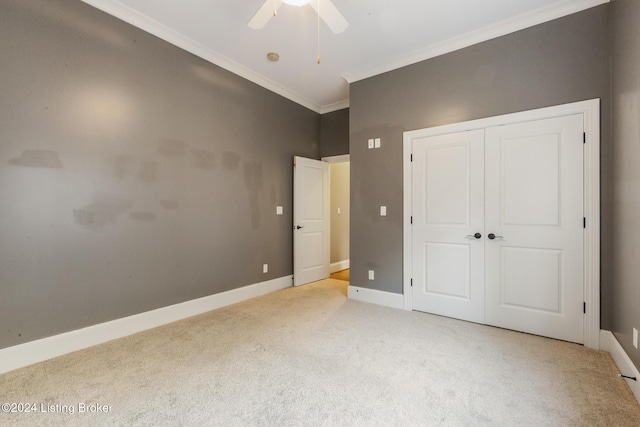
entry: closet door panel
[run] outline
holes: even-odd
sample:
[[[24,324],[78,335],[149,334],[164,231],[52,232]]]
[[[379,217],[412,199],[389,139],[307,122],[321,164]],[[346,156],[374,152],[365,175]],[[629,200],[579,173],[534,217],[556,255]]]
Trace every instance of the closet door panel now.
[[[488,237],[485,241],[485,266],[486,320],[487,324],[579,343],[583,341],[583,116],[575,115],[502,126],[486,129],[485,150],[485,229]]]
[[[412,263],[413,267],[413,309],[475,322],[484,323],[484,256],[483,252],[484,196],[484,130],[471,131],[423,138],[415,140],[412,147],[413,157],[412,179],[413,245]]]

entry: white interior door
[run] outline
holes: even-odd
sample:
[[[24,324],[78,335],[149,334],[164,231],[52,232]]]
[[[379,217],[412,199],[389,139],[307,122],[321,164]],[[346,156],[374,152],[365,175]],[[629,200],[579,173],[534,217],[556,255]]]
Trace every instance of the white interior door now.
[[[489,128],[485,129],[485,154],[485,230],[488,237],[485,241],[486,323],[492,325],[579,343],[583,343],[583,215],[583,115],[569,116]]]
[[[294,287],[329,277],[330,251],[330,192],[329,169],[328,163],[296,156],[294,160],[294,186],[293,237],[294,251]]]
[[[423,138],[414,140],[412,149],[413,155],[413,219],[413,309],[476,322],[484,323],[484,153],[484,130],[471,131]]]

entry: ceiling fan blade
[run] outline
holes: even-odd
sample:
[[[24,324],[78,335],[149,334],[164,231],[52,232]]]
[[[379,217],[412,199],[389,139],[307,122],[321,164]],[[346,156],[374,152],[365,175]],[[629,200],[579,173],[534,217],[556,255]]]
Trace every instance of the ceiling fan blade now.
[[[337,34],[343,32],[349,25],[344,17],[330,0],[315,0],[310,2],[310,4],[332,31]]]
[[[281,0],[265,0],[265,2],[251,19],[248,24],[249,27],[253,29],[262,29],[273,16],[274,12],[274,6],[276,10],[280,7],[281,3],[282,4]]]

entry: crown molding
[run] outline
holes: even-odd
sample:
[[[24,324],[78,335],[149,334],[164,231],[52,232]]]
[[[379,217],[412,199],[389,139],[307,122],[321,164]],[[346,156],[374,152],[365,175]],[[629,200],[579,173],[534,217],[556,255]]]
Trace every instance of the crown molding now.
[[[341,76],[348,82],[352,83],[422,61],[512,33],[524,29],[610,2],[610,0],[566,0],[497,23],[429,46],[423,49],[418,50],[389,62],[382,63],[345,73]]]
[[[345,73],[341,76],[349,83],[351,83],[451,52],[558,18],[610,2],[610,0],[566,0],[501,22],[427,47],[393,60]],[[307,98],[279,84],[228,58],[218,54],[207,47],[115,0],[82,0],[83,2],[172,44],[199,57],[315,112],[322,114],[349,107],[349,99],[326,105],[318,105]]]
[[[308,99],[261,75],[240,64],[214,52],[203,45],[123,4],[117,0],[81,0],[85,3],[151,34],[182,49],[256,84],[284,97],[317,113],[321,113],[322,107],[312,102]]]
[[[347,100],[345,100],[330,104],[323,106],[320,109],[320,114],[331,113],[329,112],[337,111],[342,109],[349,108],[350,103],[348,98]]]

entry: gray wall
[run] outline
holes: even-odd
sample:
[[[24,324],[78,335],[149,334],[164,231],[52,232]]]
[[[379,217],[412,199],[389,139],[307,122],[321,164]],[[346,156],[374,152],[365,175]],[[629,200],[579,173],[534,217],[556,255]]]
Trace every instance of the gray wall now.
[[[330,163],[331,193],[331,213],[330,217],[331,225],[331,239],[330,262],[334,263],[349,260],[349,232],[350,210],[350,162]],[[340,208],[340,214],[338,214],[338,208]]]
[[[608,4],[572,15],[352,84],[350,90],[351,232],[351,285],[402,294],[402,187],[402,143],[403,131],[453,123],[595,98],[602,98],[602,163],[601,180],[603,201],[602,206],[602,252],[603,328],[609,326],[612,257],[611,252],[611,189],[610,92],[610,12]],[[382,148],[367,150],[367,139],[381,137]],[[388,217],[379,217],[379,205],[388,206]],[[375,282],[367,279],[367,269],[375,269]]]
[[[614,266],[613,311],[613,324],[612,329],[616,337],[637,367],[640,367],[640,352],[632,346],[632,328],[640,329],[640,172],[640,72],[640,2],[636,0],[615,0],[612,4],[613,88],[613,112],[614,170],[613,234],[615,243],[613,253]]]
[[[291,206],[292,202],[292,156],[319,158],[320,115],[200,59],[76,0],[5,0],[0,3],[0,299],[0,348],[239,287],[292,274]],[[276,205],[284,206],[284,216],[275,216]],[[269,274],[262,274],[262,263],[269,263]]]
[[[339,110],[321,115],[321,157],[328,157],[349,154],[349,108]]]

